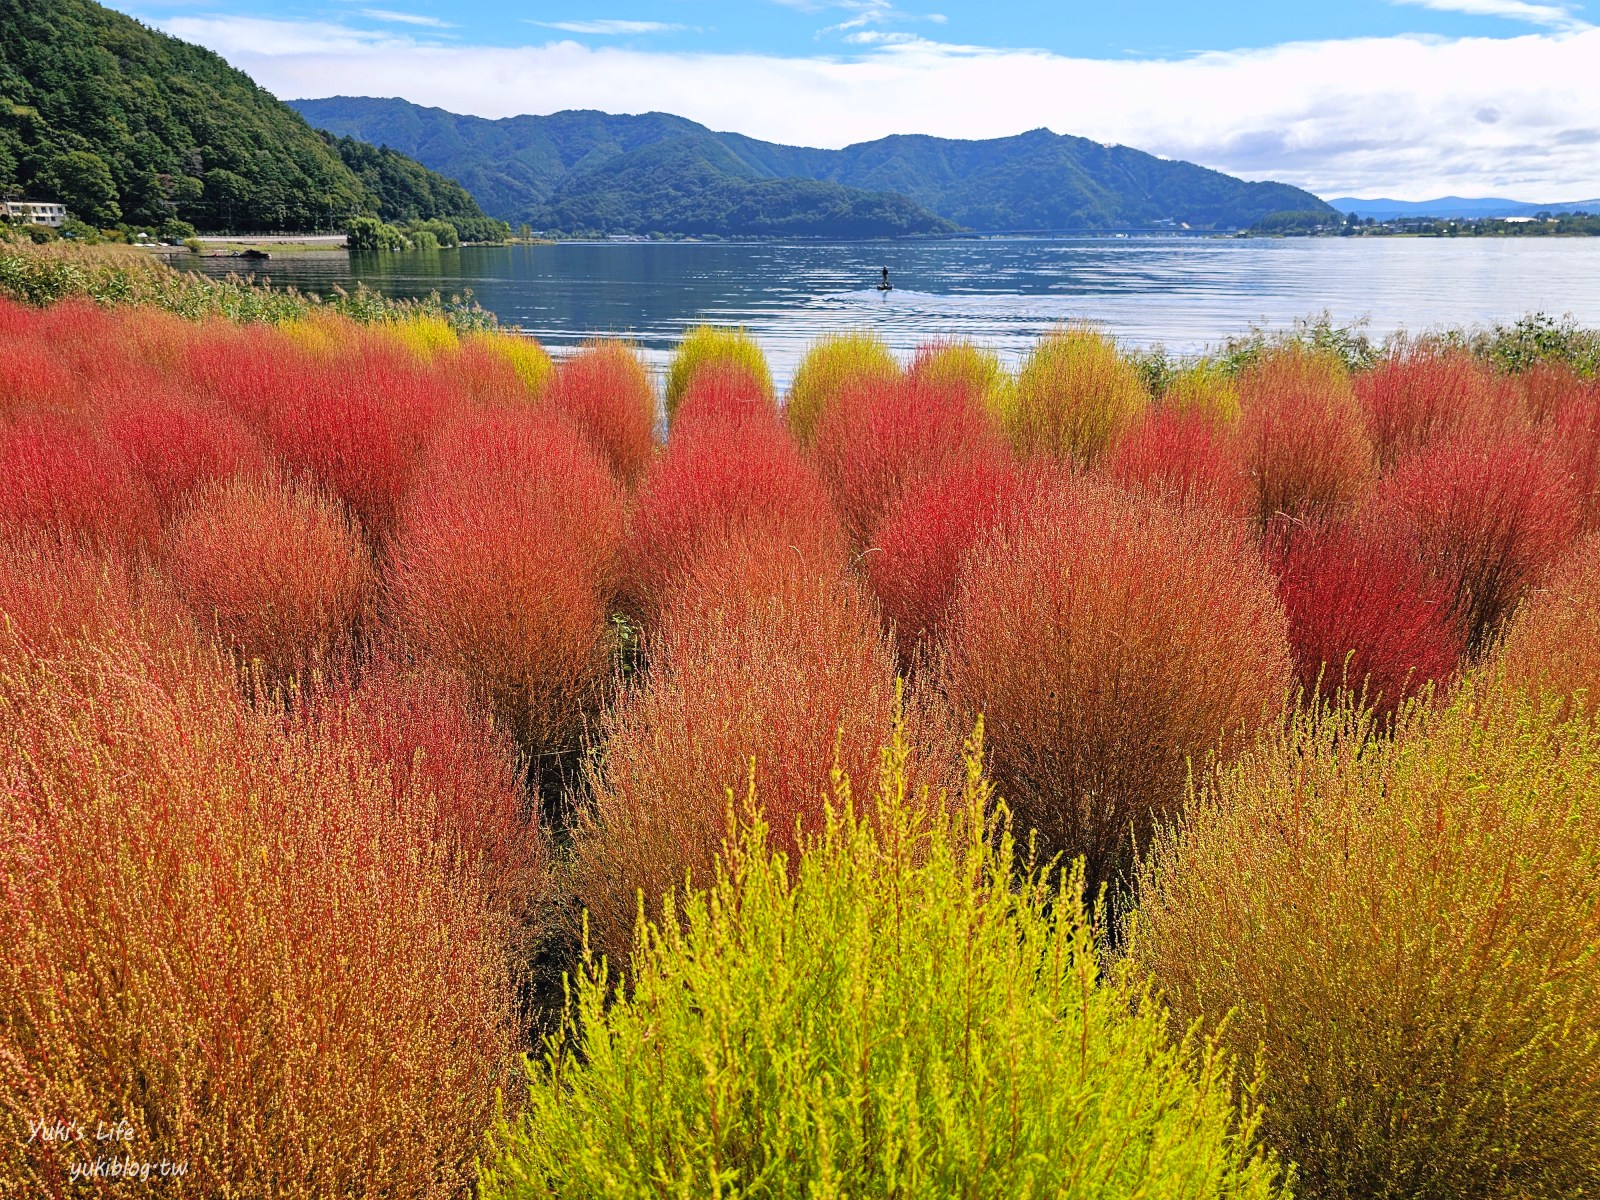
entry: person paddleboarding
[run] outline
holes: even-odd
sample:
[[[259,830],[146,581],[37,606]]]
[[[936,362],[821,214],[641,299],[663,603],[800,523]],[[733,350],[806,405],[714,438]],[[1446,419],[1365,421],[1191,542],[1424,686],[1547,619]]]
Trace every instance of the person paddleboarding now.
[[[890,274],[887,266],[883,266],[881,276],[881,282],[878,286],[878,290],[886,292],[894,289],[890,281]]]

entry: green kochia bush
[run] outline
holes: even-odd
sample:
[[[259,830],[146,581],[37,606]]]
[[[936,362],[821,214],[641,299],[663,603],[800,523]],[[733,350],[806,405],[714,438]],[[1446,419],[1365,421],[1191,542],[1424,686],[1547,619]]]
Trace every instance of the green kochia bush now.
[[[905,748],[886,752],[873,819],[858,817],[842,777],[826,826],[794,871],[769,845],[759,817],[731,820],[727,857],[710,886],[666,905],[660,926],[642,924],[627,983],[616,990],[603,962],[586,959],[563,1033],[531,1069],[528,1107],[521,1120],[498,1131],[499,1157],[480,1181],[484,1200],[524,1197],[898,1197],[1271,1197],[1279,1195],[1277,1162],[1255,1148],[1256,1112],[1234,1108],[1230,1061],[1212,1042],[1172,1035],[1160,1004],[1125,970],[1102,971],[1078,876],[1053,892],[1041,871],[1018,867],[1011,838],[984,817],[989,794],[973,755],[963,801],[930,821],[905,793]]]

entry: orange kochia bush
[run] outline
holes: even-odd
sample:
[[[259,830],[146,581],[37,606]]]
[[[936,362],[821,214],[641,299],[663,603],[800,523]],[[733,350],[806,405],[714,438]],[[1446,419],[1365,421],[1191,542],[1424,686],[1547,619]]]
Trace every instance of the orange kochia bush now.
[[[1086,857],[1090,885],[1118,881],[1157,823],[1171,817],[1183,803],[1188,772],[1214,750],[1230,751],[1250,729],[1281,711],[1292,679],[1284,615],[1265,564],[1235,531],[1208,514],[1188,514],[1092,480],[1058,486],[1012,528],[997,531],[974,551],[947,621],[944,674],[956,712],[967,722],[984,715],[993,777],[1024,826],[1038,829],[1049,852]]]

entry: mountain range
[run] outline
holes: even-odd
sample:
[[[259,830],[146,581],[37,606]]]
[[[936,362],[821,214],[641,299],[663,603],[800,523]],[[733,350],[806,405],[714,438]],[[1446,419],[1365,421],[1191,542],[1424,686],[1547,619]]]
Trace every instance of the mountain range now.
[[[1366,199],[1346,197],[1332,199],[1327,202],[1341,213],[1355,212],[1358,217],[1385,220],[1404,218],[1487,219],[1514,217],[1531,217],[1544,212],[1555,214],[1578,212],[1600,213],[1600,199],[1583,201],[1543,204],[1524,202],[1498,198],[1466,198],[1450,196],[1426,201],[1401,201],[1384,198]]]
[[[1318,197],[1284,184],[1247,182],[1200,166],[1040,129],[1001,139],[966,141],[919,135],[895,136],[834,150],[786,146],[715,130],[669,114],[617,115],[588,110],[492,119],[461,115],[396,99],[333,97],[290,102],[314,127],[388,147],[460,181],[491,216],[549,231],[568,233],[879,236],[956,230],[1066,232],[1187,226],[1197,229],[1243,228],[1276,211],[1334,212]]]
[[[0,189],[4,194],[63,201],[76,216],[95,225],[160,228],[170,222],[241,232],[332,228],[363,212],[391,221],[438,218],[453,221],[465,239],[505,235],[458,184],[391,150],[319,135],[300,116],[209,50],[165,35],[89,0],[0,0]]]

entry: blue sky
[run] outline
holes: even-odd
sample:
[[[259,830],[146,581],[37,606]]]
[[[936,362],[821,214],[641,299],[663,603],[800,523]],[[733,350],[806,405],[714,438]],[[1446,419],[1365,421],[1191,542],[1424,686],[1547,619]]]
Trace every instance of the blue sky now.
[[[900,131],[963,137],[996,136],[1041,126],[1200,162],[1252,178],[1279,178],[1330,195],[1506,194],[1537,201],[1600,197],[1600,35],[1582,4],[1503,0],[1346,0],[1332,5],[1253,1],[1220,6],[1153,0],[1035,3],[969,0],[570,0],[112,0],[113,7],[219,51],[280,96],[390,95],[492,117],[581,106],[628,112],[658,109],[774,140],[832,147]]]

